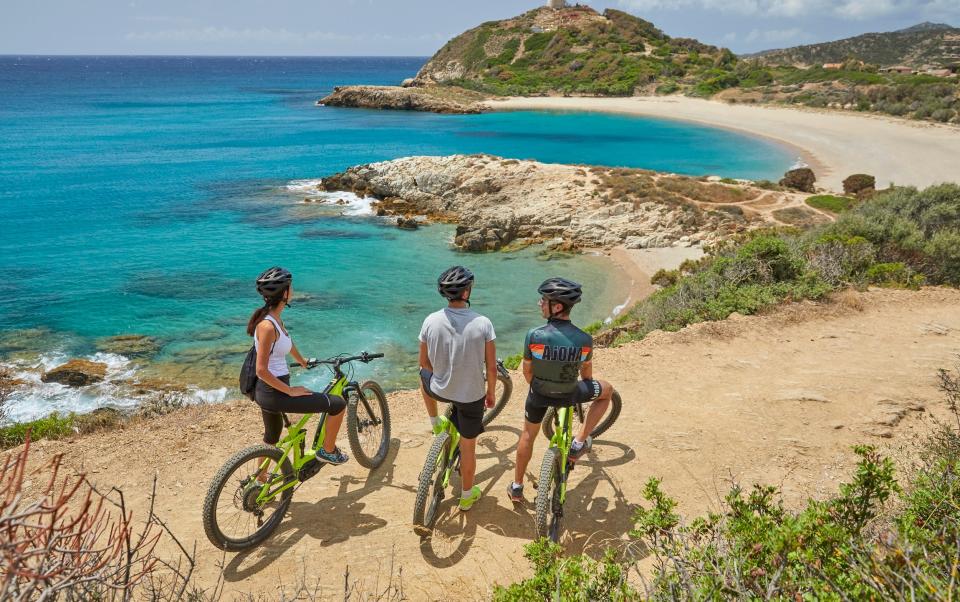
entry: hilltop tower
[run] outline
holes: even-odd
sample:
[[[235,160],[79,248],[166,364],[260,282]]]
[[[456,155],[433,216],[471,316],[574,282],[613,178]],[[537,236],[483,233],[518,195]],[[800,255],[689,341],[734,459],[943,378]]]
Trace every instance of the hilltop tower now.
[[[566,7],[566,0],[548,0],[547,5],[549,8],[556,9],[561,9]]]

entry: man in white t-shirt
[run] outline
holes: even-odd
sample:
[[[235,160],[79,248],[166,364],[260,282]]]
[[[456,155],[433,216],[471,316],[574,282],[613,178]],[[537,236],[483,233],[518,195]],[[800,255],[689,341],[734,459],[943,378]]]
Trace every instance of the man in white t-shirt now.
[[[492,408],[494,403],[497,370],[494,328],[489,319],[469,308],[474,276],[470,270],[461,266],[455,266],[442,273],[438,279],[438,292],[449,301],[447,307],[431,314],[424,320],[419,337],[420,345],[419,358],[422,393],[434,432],[439,434],[445,427],[445,417],[438,417],[437,401],[453,404],[451,420],[460,434],[460,471],[462,483],[462,496],[459,503],[460,511],[469,511],[481,496],[481,489],[474,484],[476,465],[476,439],[484,430],[482,422],[485,407]]]

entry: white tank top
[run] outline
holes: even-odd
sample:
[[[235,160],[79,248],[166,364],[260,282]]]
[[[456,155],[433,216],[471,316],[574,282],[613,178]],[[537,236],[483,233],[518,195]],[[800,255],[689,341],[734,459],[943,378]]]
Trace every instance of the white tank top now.
[[[271,321],[276,328],[277,339],[270,354],[268,366],[269,372],[278,378],[289,374],[289,370],[286,358],[292,348],[292,340],[276,320],[272,316],[268,315],[264,319]],[[259,345],[258,338],[254,335],[254,344],[259,354]]]

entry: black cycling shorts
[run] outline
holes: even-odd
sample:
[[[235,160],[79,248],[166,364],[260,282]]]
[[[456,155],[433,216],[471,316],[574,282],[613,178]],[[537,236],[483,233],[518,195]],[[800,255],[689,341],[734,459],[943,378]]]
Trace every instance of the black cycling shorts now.
[[[474,439],[485,431],[482,421],[485,409],[485,398],[472,402],[457,402],[437,396],[430,388],[430,383],[433,377],[432,372],[421,368],[420,373],[421,383],[428,395],[437,401],[451,404],[453,409],[451,421],[457,429],[461,436],[466,439]]]
[[[590,379],[577,382],[577,387],[569,396],[561,398],[554,398],[536,394],[531,387],[525,405],[525,417],[528,422],[538,424],[542,422],[548,408],[569,407],[579,403],[591,402],[599,397],[602,389],[599,381]]]
[[[283,427],[282,413],[306,414],[311,413],[325,412],[332,416],[338,415],[346,408],[346,401],[340,396],[314,392],[305,396],[290,396],[273,388],[262,380],[258,380],[255,391],[255,400],[260,405],[264,427],[264,442],[270,445],[276,444],[279,440]],[[289,374],[277,378],[289,386],[290,380]]]

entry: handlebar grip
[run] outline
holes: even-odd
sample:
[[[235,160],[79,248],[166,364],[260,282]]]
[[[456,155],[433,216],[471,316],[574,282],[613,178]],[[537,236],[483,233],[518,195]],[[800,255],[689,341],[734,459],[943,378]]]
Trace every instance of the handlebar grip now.
[[[385,354],[381,353],[377,353],[373,354],[366,354],[367,359],[372,359],[383,358]]]

